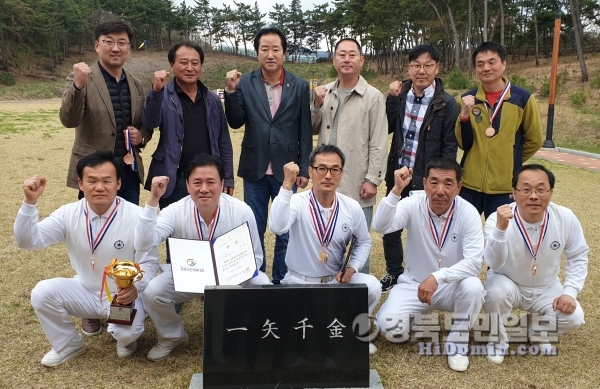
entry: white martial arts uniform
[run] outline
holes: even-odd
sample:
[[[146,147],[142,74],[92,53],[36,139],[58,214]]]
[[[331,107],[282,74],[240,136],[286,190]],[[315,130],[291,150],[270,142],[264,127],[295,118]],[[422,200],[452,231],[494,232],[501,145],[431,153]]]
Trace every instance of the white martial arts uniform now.
[[[134,306],[138,311],[132,325],[108,324],[108,330],[115,338],[126,346],[137,339],[144,331],[145,313],[141,293],[158,270],[158,253],[156,249],[148,252],[134,251],[134,222],[143,208],[126,201],[118,197],[106,213],[99,216],[89,209],[89,219],[92,226],[93,236],[96,237],[119,199],[119,207],[109,228],[93,254],[88,241],[85,211],[86,207],[86,199],[62,206],[39,223],[37,206],[23,203],[15,222],[14,232],[18,247],[28,249],[39,249],[58,243],[65,243],[71,264],[76,274],[74,278],[57,278],[40,281],[31,292],[32,305],[38,316],[41,325],[54,350],[60,352],[76,335],[76,330],[68,315],[86,318],[107,318],[110,306],[105,292],[100,300],[103,271],[113,258],[136,261],[144,271],[142,280],[134,284],[139,294]],[[112,294],[116,293],[116,286],[113,280],[107,277],[106,281]]]
[[[438,217],[427,209],[428,200],[424,192],[419,192],[410,197],[402,199],[390,192],[380,203],[373,221],[373,228],[376,232],[384,234],[403,229],[408,229],[405,257],[406,271],[399,278],[377,315],[377,323],[380,331],[391,336],[408,339],[410,315],[418,312],[423,313],[431,310],[454,311],[455,320],[447,341],[462,345],[468,343],[469,331],[480,312],[484,299],[485,291],[478,277],[482,269],[484,241],[480,217],[475,208],[459,196],[455,197],[455,206],[454,217],[449,227],[446,240],[440,251],[433,238],[430,225],[431,218],[440,236],[448,217],[450,210]],[[432,297],[432,306],[418,300],[418,285],[430,275],[434,276],[438,283],[438,287]],[[463,353],[467,351],[463,346],[458,352]],[[441,257],[441,265],[437,262]]]
[[[366,223],[363,211],[358,202],[345,195],[336,193],[339,206],[339,212],[332,238],[328,246],[328,259],[324,264],[318,259],[322,248],[310,215],[309,202],[310,191],[294,194],[282,187],[278,195],[273,202],[270,214],[269,227],[273,233],[278,234],[289,232],[289,240],[286,255],[286,263],[288,270],[282,282],[288,284],[305,284],[320,283],[337,284],[335,277],[341,270],[347,245],[353,236],[357,237],[348,266],[354,268],[357,272],[353,274],[349,283],[356,284],[366,284],[368,288],[368,309],[370,314],[381,297],[381,284],[374,276],[358,272],[366,262],[371,248],[371,240]],[[333,210],[319,208],[326,224]]]
[[[515,218],[511,219],[506,231],[496,230],[497,213],[491,214],[486,222],[485,228],[486,246],[483,257],[489,266],[485,288],[487,292],[484,305],[486,313],[507,317],[514,308],[547,316],[553,322],[557,323],[557,334],[576,329],[583,323],[584,313],[578,301],[575,312],[569,314],[553,310],[553,300],[564,293],[576,299],[583,287],[587,272],[588,256],[589,248],[586,243],[580,223],[571,210],[550,202],[548,208],[548,228],[540,246],[536,262],[536,275],[532,274],[533,259],[518,228]],[[523,221],[527,232],[534,245],[538,243],[542,222],[531,225]],[[565,282],[563,288],[558,277],[562,253],[566,257]],[[499,320],[499,344],[506,346],[509,340],[503,324]],[[534,337],[534,341],[545,342],[544,337]],[[511,203],[513,213],[517,203]]]
[[[158,245],[169,237],[187,239],[199,239],[194,215],[197,208],[189,195],[184,198],[162,209],[157,217],[158,208],[146,205],[140,215],[135,231],[135,246],[139,251],[155,250]],[[146,309],[155,326],[159,345],[168,346],[175,344],[184,336],[185,332],[181,318],[175,311],[174,304],[185,302],[204,295],[200,293],[176,292],[174,288],[171,264],[161,266],[163,272],[154,278],[142,295]],[[247,204],[235,198],[225,194],[221,194],[219,202],[220,215],[213,235],[214,239],[248,221],[248,223],[258,269],[262,264],[263,256],[255,219],[253,212]],[[256,276],[240,285],[256,285],[271,284],[267,275],[259,271]],[[206,225],[204,219],[200,217],[203,236],[208,236],[212,225]]]

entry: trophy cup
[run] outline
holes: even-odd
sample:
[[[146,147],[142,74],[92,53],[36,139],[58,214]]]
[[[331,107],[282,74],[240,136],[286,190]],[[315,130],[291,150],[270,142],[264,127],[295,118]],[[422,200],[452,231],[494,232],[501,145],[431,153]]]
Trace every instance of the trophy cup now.
[[[137,263],[127,260],[118,261],[115,257],[110,264],[105,268],[104,275],[113,279],[117,285],[122,289],[126,288],[143,278],[143,271]],[[103,282],[106,289],[108,298],[111,303],[108,321],[106,322],[125,325],[131,325],[133,321],[137,311],[134,307],[134,303],[123,305],[117,303],[117,293],[112,299],[104,278]]]

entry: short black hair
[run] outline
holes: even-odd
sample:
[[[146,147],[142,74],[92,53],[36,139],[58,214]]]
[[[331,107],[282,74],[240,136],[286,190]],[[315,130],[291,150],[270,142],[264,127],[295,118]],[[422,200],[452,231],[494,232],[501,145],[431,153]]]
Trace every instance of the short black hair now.
[[[76,168],[77,174],[79,179],[83,180],[83,171],[85,167],[96,167],[108,162],[114,165],[116,171],[117,179],[121,179],[122,175],[122,166],[115,158],[113,152],[109,151],[98,151],[80,159],[77,163]]]
[[[203,50],[200,45],[188,40],[184,40],[173,44],[169,50],[168,55],[168,60],[171,65],[173,65],[175,61],[175,55],[177,50],[183,46],[191,48],[195,50],[199,53],[201,65],[204,61],[204,54]]]
[[[340,39],[335,45],[334,50],[334,56],[337,51],[337,49],[340,43],[344,41],[349,41],[353,42],[357,45],[359,53],[362,55],[362,49],[360,44],[356,39],[349,37],[348,37]]]
[[[428,54],[436,63],[439,62],[440,56],[439,52],[437,50],[433,45],[429,44],[425,44],[423,45],[419,45],[415,47],[409,52],[408,59],[409,62],[415,61],[419,57],[424,54]]]
[[[223,181],[225,173],[223,163],[220,157],[216,156],[209,155],[205,153],[201,153],[194,155],[187,165],[186,167],[185,174],[186,181],[188,180],[192,173],[196,168],[203,167],[215,167],[218,172],[220,180]]]
[[[270,26],[271,27],[265,27],[260,29],[257,33],[254,38],[254,48],[258,54],[260,43],[260,39],[263,35],[272,34],[276,34],[280,37],[281,43],[284,53],[287,52],[287,41],[285,36],[279,28]]]
[[[310,152],[309,161],[311,167],[314,163],[316,156],[320,154],[328,154],[333,153],[337,154],[340,158],[342,163],[341,165],[342,169],[345,165],[345,156],[341,149],[334,145],[328,144],[323,144],[318,146]]]
[[[506,62],[507,52],[505,47],[497,43],[491,42],[483,42],[476,48],[472,54],[472,62],[475,67],[476,63],[476,58],[478,54],[483,53],[490,51],[496,53],[498,55],[502,62]]]
[[[530,170],[535,171],[542,171],[547,175],[551,189],[554,189],[555,183],[555,177],[553,173],[548,169],[544,166],[540,164],[528,164],[522,166],[513,176],[512,182],[512,186],[515,190],[518,183],[519,177],[522,172]]]
[[[429,178],[429,173],[431,169],[447,170],[451,170],[455,171],[456,175],[457,182],[460,182],[462,178],[462,170],[460,166],[456,160],[451,158],[445,157],[441,157],[439,158],[435,158],[431,160],[426,164],[425,171],[425,178]]]
[[[119,33],[126,32],[129,38],[130,44],[133,39],[134,35],[133,30],[129,24],[122,20],[118,19],[112,19],[107,21],[99,23],[96,27],[94,31],[95,41],[98,41],[101,35],[105,35],[113,33]]]

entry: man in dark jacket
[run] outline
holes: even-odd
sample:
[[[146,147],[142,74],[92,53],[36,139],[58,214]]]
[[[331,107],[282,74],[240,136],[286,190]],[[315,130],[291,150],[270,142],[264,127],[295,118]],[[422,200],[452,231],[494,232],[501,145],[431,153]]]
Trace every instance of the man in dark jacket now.
[[[232,196],[234,187],[233,168],[233,153],[231,140],[227,123],[220,99],[215,93],[208,90],[200,81],[204,56],[202,48],[194,43],[186,41],[174,44],[169,50],[168,57],[175,79],[167,84],[169,72],[161,70],[155,72],[152,88],[149,92],[143,108],[142,121],[147,128],[160,127],[160,139],[152,158],[145,189],[149,191],[154,176],[169,176],[169,182],[165,193],[158,203],[161,209],[185,197],[188,193],[184,174],[188,163],[194,155],[201,153],[220,157],[225,166],[224,192]]]
[[[423,179],[426,165],[432,158],[445,157],[456,159],[457,143],[454,133],[454,129],[458,113],[457,103],[443,88],[442,80],[436,77],[439,70],[439,52],[431,45],[419,45],[409,52],[409,74],[411,79],[402,82],[398,81],[391,83],[386,103],[386,110],[388,121],[388,133],[393,133],[392,143],[389,154],[386,178],[387,194],[394,186],[394,171],[404,166],[413,169],[412,182],[402,190],[401,198],[409,196],[410,191],[423,190]],[[387,273],[381,280],[383,292],[389,291],[403,272],[403,252],[401,238],[401,230],[382,236]]]

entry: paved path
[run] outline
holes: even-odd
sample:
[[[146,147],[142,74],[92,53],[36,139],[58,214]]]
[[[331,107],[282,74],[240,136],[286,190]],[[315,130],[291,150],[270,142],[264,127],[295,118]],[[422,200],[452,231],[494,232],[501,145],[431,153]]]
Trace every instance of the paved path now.
[[[556,148],[558,149],[540,149],[535,155],[535,157],[561,163],[583,168],[595,171],[600,172],[600,155],[572,150]]]

